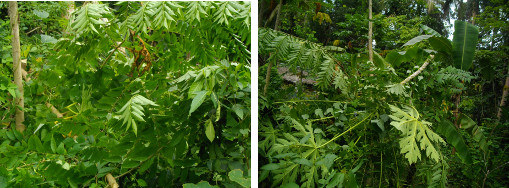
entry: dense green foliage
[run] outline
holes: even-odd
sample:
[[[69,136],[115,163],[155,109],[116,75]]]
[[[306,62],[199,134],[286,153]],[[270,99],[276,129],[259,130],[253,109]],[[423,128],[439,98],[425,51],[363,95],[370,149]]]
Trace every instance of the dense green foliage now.
[[[16,86],[12,84],[12,60],[10,46],[9,18],[2,13],[0,36],[2,44],[0,70],[0,115],[1,119],[0,140],[0,187],[107,187],[106,174],[111,173],[121,187],[158,187],[177,186],[192,187],[196,184],[224,187],[249,187],[250,167],[250,6],[250,2],[138,2],[78,3],[68,20],[64,17],[69,8],[67,2],[19,2],[22,59],[27,59],[28,79],[24,81],[25,93],[25,124],[28,129],[21,133],[13,129],[14,115],[13,97],[17,94]],[[58,117],[46,104],[55,106],[64,117]],[[7,2],[0,5],[2,12],[7,12]]]
[[[509,109],[503,106],[500,120],[497,116],[508,68],[509,39],[503,31],[507,31],[509,7],[502,1],[373,1],[374,43],[374,62],[368,60],[367,42],[368,36],[367,1],[283,1],[280,17],[281,31],[269,29],[279,22],[270,17],[276,9],[277,0],[260,2],[262,17],[259,31],[260,61],[259,89],[265,84],[268,61],[274,63],[267,95],[260,97],[259,121],[260,187],[271,187],[417,187],[502,187],[508,184],[507,179],[508,162],[507,141]],[[290,80],[282,72],[286,67],[295,75],[316,81],[315,86]],[[282,43],[278,41],[282,38],[295,38]],[[449,18],[457,19],[454,23],[449,23]],[[325,19],[320,23],[316,17]],[[334,50],[331,46],[344,50]],[[491,21],[481,20],[488,17]]]

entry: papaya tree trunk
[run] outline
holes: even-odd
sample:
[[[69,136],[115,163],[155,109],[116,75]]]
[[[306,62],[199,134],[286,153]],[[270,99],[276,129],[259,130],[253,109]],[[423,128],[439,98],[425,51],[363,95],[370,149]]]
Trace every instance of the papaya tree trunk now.
[[[266,81],[265,83],[263,95],[266,96],[269,84],[270,84],[270,78],[272,66],[272,61],[269,61],[269,63],[266,75]],[[275,25],[274,29],[277,31],[279,30],[280,20],[280,16],[282,5],[282,0],[280,0],[279,3],[277,11],[277,17],[276,15]]]
[[[369,0],[369,23],[368,40],[369,40],[368,45],[369,60],[372,62],[373,62],[373,45],[372,47],[373,39],[372,37],[373,33],[373,24],[371,20],[372,20],[372,0]]]
[[[18,9],[18,5],[16,1],[9,2],[8,12],[10,19],[11,33],[13,37],[11,42],[12,48],[13,66],[14,78],[14,82],[17,87],[19,91],[19,95],[16,96],[15,101],[16,109],[15,118],[16,130],[22,132],[25,130],[25,126],[23,124],[24,118],[24,114],[23,110],[24,106],[24,100],[23,96],[24,90],[23,91],[22,72],[20,54],[19,26]]]

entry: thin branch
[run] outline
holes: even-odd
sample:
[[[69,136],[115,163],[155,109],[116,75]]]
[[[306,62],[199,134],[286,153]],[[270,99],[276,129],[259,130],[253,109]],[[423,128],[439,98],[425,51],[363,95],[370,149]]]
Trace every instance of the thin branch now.
[[[348,132],[349,132],[359,125],[362,124],[362,123],[373,115],[373,113],[372,113],[367,116],[363,120],[359,122],[355,125],[351,127],[347,130],[342,133],[341,133],[337,135],[327,142],[323,144],[316,148],[320,148],[326,145],[340,137]]]
[[[100,69],[102,69],[102,68],[111,57],[113,54],[113,53],[117,51],[120,46],[124,43],[126,39],[125,39],[119,44],[118,44],[112,52],[110,52],[106,59],[101,63]]]
[[[291,100],[287,101],[284,101],[274,102],[274,104],[284,103],[288,103],[305,102],[317,102],[334,103],[349,103],[351,102],[342,101],[338,101],[322,100]]]
[[[138,168],[145,162],[149,160],[157,154],[159,153],[159,151],[164,147],[159,148],[154,154],[153,154],[146,159],[148,160],[143,161],[138,165],[137,166],[132,168],[128,171],[120,175],[115,177],[115,179],[117,179],[128,174],[133,171],[133,170]]]
[[[311,122],[319,121],[329,119],[337,117],[335,116],[328,116],[330,117],[326,117],[315,119],[308,120]]]
[[[63,114],[59,112],[59,110],[57,109],[51,104],[47,102],[46,105],[46,106],[52,110],[50,111],[58,117],[56,118],[62,118],[63,116]]]
[[[37,27],[32,30],[26,33],[26,35],[30,34],[31,33],[40,28],[41,27]]]

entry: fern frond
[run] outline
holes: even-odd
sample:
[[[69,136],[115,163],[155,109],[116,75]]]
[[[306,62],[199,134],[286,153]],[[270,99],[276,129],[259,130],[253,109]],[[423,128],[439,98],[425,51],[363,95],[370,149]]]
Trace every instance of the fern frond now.
[[[448,67],[441,69],[436,75],[436,80],[440,83],[442,84],[448,82],[457,82],[460,80],[462,80],[468,83],[469,82],[473,79],[477,78],[471,74],[471,72],[455,68],[451,66],[448,66]]]
[[[335,75],[334,67],[338,61],[329,53],[332,51],[344,51],[344,49],[339,47],[325,47],[319,44],[315,43],[278,31],[266,28],[259,28],[259,39],[260,53],[263,54],[267,54],[272,53],[278,60],[283,61],[292,66],[291,69],[296,70],[292,67],[298,66],[302,68],[314,70],[314,74],[318,75],[318,85],[322,88],[330,85]]]
[[[349,95],[350,93],[348,79],[345,74],[341,71],[335,71],[335,76],[333,84],[336,89],[340,89],[342,93],[348,96],[351,96]]]
[[[420,116],[417,110],[413,107],[409,106],[405,106],[401,109],[393,105],[389,105],[392,112],[390,116],[392,119],[391,125],[402,132],[403,137],[399,142],[401,150],[401,153],[404,153],[410,164],[417,162],[418,159],[421,159],[421,155],[420,150],[425,150],[427,156],[438,162],[439,160],[439,154],[435,147],[434,148],[433,142],[441,142],[445,145],[445,141],[437,134],[432,130],[430,128],[432,124],[429,122],[423,120],[419,120]]]
[[[143,118],[144,114],[144,110],[143,106],[145,105],[158,106],[157,104],[150,100],[140,95],[135,95],[116,113],[120,114],[119,118],[124,120],[123,121],[122,125],[125,125],[127,122],[126,131],[131,127],[133,128],[133,132],[137,135],[137,126],[136,121],[145,121]]]
[[[318,86],[321,88],[323,88],[327,86],[331,83],[333,77],[334,71],[334,66],[335,64],[333,59],[329,57],[325,57],[327,58],[320,64],[320,71],[318,74],[318,80],[317,78]]]

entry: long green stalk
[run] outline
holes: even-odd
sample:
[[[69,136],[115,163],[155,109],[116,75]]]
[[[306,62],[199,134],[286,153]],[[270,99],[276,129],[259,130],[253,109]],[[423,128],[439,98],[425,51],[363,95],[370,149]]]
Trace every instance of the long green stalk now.
[[[370,114],[363,119],[363,120],[359,122],[355,125],[351,127],[347,130],[342,133],[337,135],[327,142],[323,144],[316,148],[320,148],[324,146],[337,139],[343,135],[349,132],[361,124],[373,115],[373,113]]]

